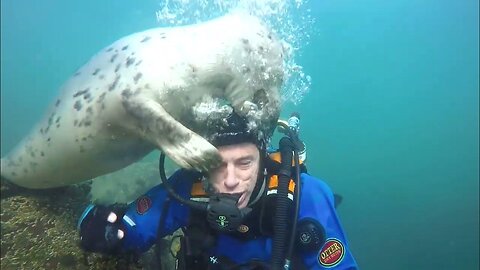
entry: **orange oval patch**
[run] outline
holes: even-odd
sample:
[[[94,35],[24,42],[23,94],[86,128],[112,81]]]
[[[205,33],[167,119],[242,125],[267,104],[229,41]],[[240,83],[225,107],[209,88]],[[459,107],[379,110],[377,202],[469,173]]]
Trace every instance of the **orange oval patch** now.
[[[344,246],[340,240],[333,238],[329,238],[325,243],[320,251],[318,255],[318,262],[323,266],[328,267],[332,267],[336,265],[341,262],[344,257],[345,253],[345,249]]]

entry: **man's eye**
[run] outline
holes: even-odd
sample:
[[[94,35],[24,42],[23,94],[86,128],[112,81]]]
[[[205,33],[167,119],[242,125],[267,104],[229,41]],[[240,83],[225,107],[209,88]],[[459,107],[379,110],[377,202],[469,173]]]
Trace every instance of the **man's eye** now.
[[[238,164],[243,167],[249,166],[252,162],[251,161],[251,160],[245,160],[247,161],[242,161]]]

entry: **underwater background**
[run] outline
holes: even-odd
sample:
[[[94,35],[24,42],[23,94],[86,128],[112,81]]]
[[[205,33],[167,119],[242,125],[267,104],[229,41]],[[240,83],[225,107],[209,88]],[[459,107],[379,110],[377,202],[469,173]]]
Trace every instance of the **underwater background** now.
[[[307,145],[307,165],[310,173],[324,180],[344,199],[338,210],[351,249],[361,269],[383,270],[426,269],[479,269],[479,2],[474,0],[449,1],[445,0],[310,0],[290,15],[300,17],[307,13],[312,20],[308,27],[309,39],[299,46],[295,60],[309,78],[308,89],[296,102],[286,100],[282,115],[285,119],[293,110],[301,114],[301,136]],[[82,65],[101,49],[121,37],[144,29],[159,26],[156,13],[166,1],[107,0],[103,1],[19,0],[1,0],[1,151],[2,157],[17,144],[41,118],[58,93],[60,86]],[[190,1],[177,1],[180,5]]]

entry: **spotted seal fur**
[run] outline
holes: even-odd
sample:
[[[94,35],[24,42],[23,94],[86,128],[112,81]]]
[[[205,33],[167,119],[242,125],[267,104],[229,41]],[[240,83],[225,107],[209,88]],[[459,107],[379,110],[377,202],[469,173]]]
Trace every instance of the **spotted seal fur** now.
[[[178,27],[156,28],[133,34],[120,39],[96,54],[63,85],[61,93],[44,117],[23,141],[1,160],[2,177],[20,186],[31,188],[47,188],[63,186],[76,183],[118,170],[138,160],[155,149],[160,149],[181,167],[205,171],[219,162],[219,155],[215,147],[189,128],[188,122],[196,124],[191,126],[202,127],[193,117],[192,108],[200,102],[213,98],[221,98],[230,104],[238,114],[250,116],[254,115],[259,128],[276,121],[280,110],[279,92],[284,76],[283,64],[286,51],[284,45],[259,18],[241,13],[233,13],[202,23]]]

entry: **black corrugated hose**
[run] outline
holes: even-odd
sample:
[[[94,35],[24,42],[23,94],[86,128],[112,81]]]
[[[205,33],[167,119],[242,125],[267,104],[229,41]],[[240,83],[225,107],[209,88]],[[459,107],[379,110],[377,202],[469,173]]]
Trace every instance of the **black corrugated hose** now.
[[[284,137],[280,140],[279,145],[281,156],[281,166],[278,174],[279,178],[277,192],[277,203],[273,229],[274,235],[272,241],[272,270],[279,270],[284,269],[284,259],[286,256],[286,250],[287,238],[290,234],[288,232],[288,220],[290,199],[288,197],[288,187],[291,177],[292,152],[294,149],[294,145],[291,139],[287,137]]]

